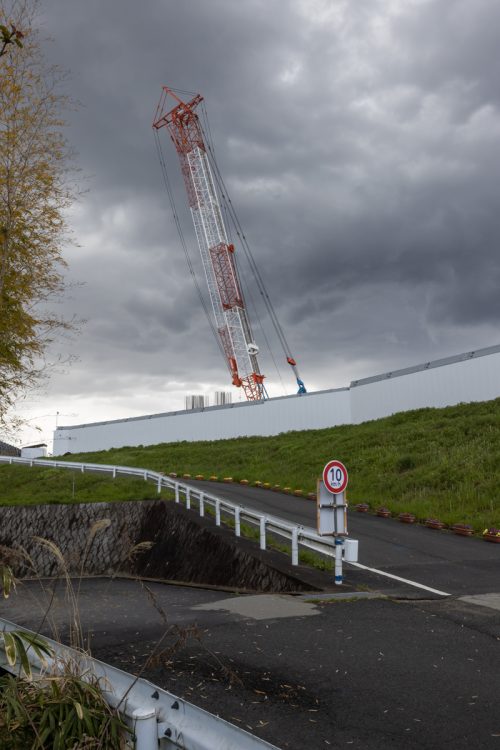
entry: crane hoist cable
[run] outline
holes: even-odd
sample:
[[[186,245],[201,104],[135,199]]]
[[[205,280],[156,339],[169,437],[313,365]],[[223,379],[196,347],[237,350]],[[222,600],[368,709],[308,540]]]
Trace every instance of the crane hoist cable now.
[[[204,98],[196,93],[189,102],[184,101],[169,87],[164,85],[152,127],[157,131],[163,128],[167,129],[178,155],[207,283],[216,331],[230,370],[233,384],[243,388],[247,400],[260,400],[268,398],[258,360],[259,348],[255,343],[234,255],[235,247],[230,241],[223,217],[226,211],[238,237],[264,303],[288,362],[294,370],[300,393],[305,393],[305,387],[298,373],[297,366],[239,220],[216,162],[209,127],[204,133],[197,110]],[[221,205],[220,194],[224,197]],[[178,216],[175,211],[179,230]]]
[[[154,130],[155,143],[162,174],[175,224],[184,253],[190,274],[194,282],[197,293],[213,335],[223,356],[224,354],[221,343],[213,322],[207,305],[203,295],[197,278],[194,269],[177,211],[173,193],[168,175],[166,164],[159,137],[158,131]]]
[[[198,94],[188,101],[184,101],[167,86],[163,87],[152,125],[155,130],[165,129],[172,141],[178,156],[207,285],[208,295],[211,304],[214,322],[230,372],[233,385],[242,389],[248,401],[260,401],[268,397],[259,363],[259,348],[255,342],[239,279],[234,255],[235,247],[229,241],[222,215],[220,201],[208,159],[206,147],[197,109],[203,98]]]
[[[285,385],[279,368],[264,327],[250,286],[246,284],[246,287],[254,315],[256,320],[267,350],[272,361],[284,393],[286,394]],[[206,143],[211,153],[211,157],[215,163],[215,148],[207,113],[204,101],[201,104],[201,109],[203,121],[201,128],[204,134]],[[224,191],[221,187],[216,174],[220,172],[217,166],[215,177],[221,194],[222,202],[222,208],[229,237],[233,242],[232,233],[233,223]],[[252,275],[254,275],[251,268]]]
[[[210,145],[210,141],[208,141],[208,156],[218,186],[223,200],[227,205],[229,214],[233,223],[236,233],[239,238],[267,310],[272,323],[284,352],[287,362],[293,369],[299,389],[299,393],[303,393],[307,392],[304,384],[299,374],[296,362],[293,356],[289,345],[273,305],[266,288],[261,274],[241,225],[237,214],[217,164],[213,150]]]

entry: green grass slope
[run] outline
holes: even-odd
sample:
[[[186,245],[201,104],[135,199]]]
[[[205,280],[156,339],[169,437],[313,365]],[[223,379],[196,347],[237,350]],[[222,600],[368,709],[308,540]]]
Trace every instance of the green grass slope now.
[[[490,526],[500,526],[500,398],[493,401],[455,406],[442,409],[425,409],[397,414],[391,417],[357,425],[349,425],[326,429],[287,433],[271,437],[253,437],[216,441],[171,443],[145,447],[127,447],[94,453],[71,455],[72,460],[143,467],[167,473],[173,471],[179,474],[230,476],[237,480],[264,481],[310,492],[316,490],[316,480],[327,460],[336,457],[345,463],[349,471],[348,498],[350,502],[366,501],[374,508],[383,503],[394,512],[411,511],[421,520],[432,515],[447,523],[461,522],[470,523],[478,532]],[[11,495],[10,480],[1,479],[6,467],[0,467],[0,503],[5,503]],[[28,488],[25,484],[24,493],[27,498]],[[78,492],[77,499],[83,501]]]
[[[139,478],[118,477],[114,479],[96,474],[82,473],[78,471],[60,469],[32,467],[18,465],[0,464],[0,505],[22,505],[80,503],[154,499],[158,498],[156,486]],[[166,497],[172,494],[164,491],[161,496]]]

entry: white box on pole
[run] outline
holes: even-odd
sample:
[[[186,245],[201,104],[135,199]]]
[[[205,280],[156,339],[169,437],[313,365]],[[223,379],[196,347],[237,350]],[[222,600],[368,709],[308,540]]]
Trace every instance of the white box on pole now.
[[[358,562],[358,540],[352,539],[345,539],[344,544],[344,562]]]

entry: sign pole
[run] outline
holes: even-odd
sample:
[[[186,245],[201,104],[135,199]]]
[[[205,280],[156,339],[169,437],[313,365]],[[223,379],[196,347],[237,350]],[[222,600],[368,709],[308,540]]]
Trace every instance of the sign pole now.
[[[334,571],[335,585],[342,585],[343,581],[343,570],[342,566],[343,560],[343,552],[344,540],[343,536],[338,536],[338,534],[343,534],[347,533],[345,513],[346,513],[346,504],[345,491],[333,495],[334,501],[335,527],[336,536],[335,537],[335,569]]]
[[[347,534],[347,525],[346,512],[347,504],[345,491],[348,483],[348,475],[346,467],[339,460],[332,460],[327,463],[323,470],[322,479],[318,480],[317,503],[317,534],[333,536],[335,540],[335,585],[341,585],[343,581],[342,566],[342,557],[344,538]]]
[[[342,555],[343,539],[336,537],[335,540],[335,585],[342,585],[343,580],[342,565]]]

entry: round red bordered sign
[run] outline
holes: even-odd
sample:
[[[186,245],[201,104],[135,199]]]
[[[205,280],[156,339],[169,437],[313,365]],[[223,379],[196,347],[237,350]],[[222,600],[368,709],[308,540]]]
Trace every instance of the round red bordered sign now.
[[[328,491],[334,494],[340,494],[344,491],[348,483],[348,473],[346,468],[343,463],[337,460],[332,460],[325,465],[322,476],[324,484]]]

